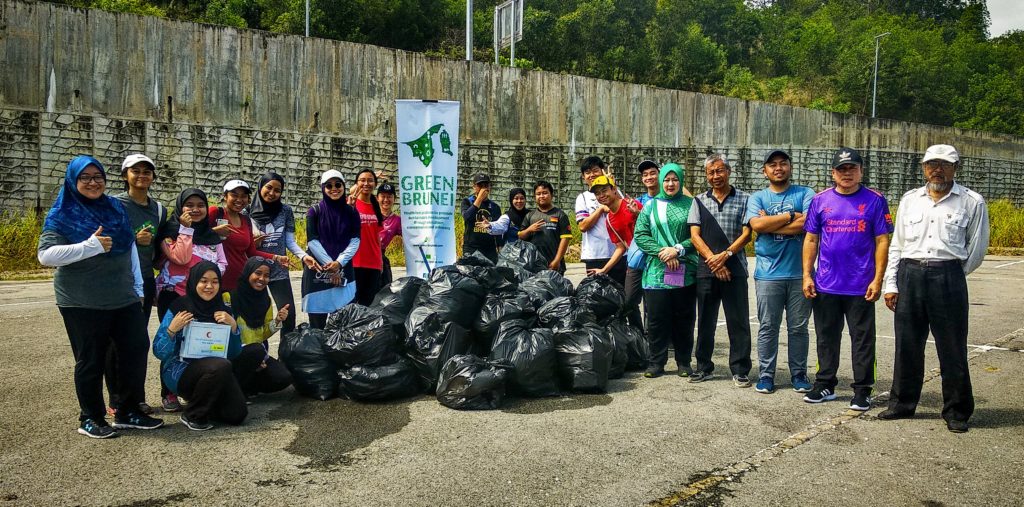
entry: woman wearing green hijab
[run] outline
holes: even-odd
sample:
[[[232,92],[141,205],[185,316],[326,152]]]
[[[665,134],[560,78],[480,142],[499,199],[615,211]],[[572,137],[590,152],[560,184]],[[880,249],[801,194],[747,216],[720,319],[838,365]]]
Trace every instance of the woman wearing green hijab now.
[[[647,306],[648,335],[650,354],[644,377],[653,378],[663,375],[667,360],[669,342],[673,344],[679,376],[689,376],[696,317],[696,291],[695,278],[698,256],[691,242],[687,218],[694,199],[683,194],[683,170],[678,164],[668,163],[661,168],[659,176],[660,193],[643,208],[636,224],[634,240],[639,248],[647,254],[647,262],[642,279]]]

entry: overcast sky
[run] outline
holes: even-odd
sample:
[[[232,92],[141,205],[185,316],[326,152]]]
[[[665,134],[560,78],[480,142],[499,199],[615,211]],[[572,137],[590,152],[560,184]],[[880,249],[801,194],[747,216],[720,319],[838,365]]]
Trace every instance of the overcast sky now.
[[[1020,0],[987,0],[987,4],[991,19],[990,33],[991,37],[997,37],[1008,31],[1024,29],[1024,1]]]

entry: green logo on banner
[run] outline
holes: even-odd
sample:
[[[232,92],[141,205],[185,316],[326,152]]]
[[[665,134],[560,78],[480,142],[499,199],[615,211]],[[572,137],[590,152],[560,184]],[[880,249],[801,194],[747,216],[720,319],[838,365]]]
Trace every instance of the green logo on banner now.
[[[429,166],[435,153],[433,135],[438,134],[442,152],[452,156],[454,156],[451,150],[451,140],[449,135],[443,124],[436,124],[428,129],[425,133],[415,140],[408,142],[402,142],[411,148],[412,154],[420,160],[425,166]]]

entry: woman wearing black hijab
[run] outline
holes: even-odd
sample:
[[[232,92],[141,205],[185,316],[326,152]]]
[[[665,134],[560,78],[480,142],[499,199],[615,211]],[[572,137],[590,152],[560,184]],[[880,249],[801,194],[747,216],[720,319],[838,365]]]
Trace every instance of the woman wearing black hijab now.
[[[247,396],[280,391],[291,384],[291,375],[288,369],[279,361],[269,355],[269,338],[279,330],[290,313],[290,306],[286,304],[275,313],[272,308],[270,295],[268,289],[273,263],[263,257],[249,257],[237,282],[236,289],[228,293],[224,293],[224,301],[230,306],[240,331],[242,347],[242,353],[233,360],[236,377],[243,391]]]
[[[525,228],[524,223],[525,217],[531,211],[526,206],[526,190],[520,187],[517,187],[510,190],[509,195],[509,207],[507,212],[489,225],[489,233],[496,236],[501,235],[505,244],[509,244],[518,240],[518,232]]]
[[[161,378],[172,392],[188,400],[180,421],[191,430],[200,431],[212,429],[211,418],[234,425],[241,424],[248,412],[245,396],[233,372],[232,359],[241,353],[240,331],[236,321],[220,295],[221,275],[216,265],[208,261],[201,261],[191,267],[185,284],[187,293],[172,303],[160,326],[153,344],[153,354],[161,360]],[[218,323],[231,327],[227,353],[227,358],[207,357],[192,359],[179,357],[185,329],[190,322]]]
[[[256,239],[258,251],[285,257],[289,251],[305,264],[311,266],[315,261],[296,243],[294,213],[292,208],[281,200],[285,187],[285,180],[280,174],[270,171],[260,179],[255,198],[247,211],[258,232]],[[267,289],[272,297],[278,308],[288,307],[294,310],[295,306],[288,268],[275,263],[270,263],[270,281]],[[295,312],[291,311],[281,326],[282,335],[289,333],[295,329]]]

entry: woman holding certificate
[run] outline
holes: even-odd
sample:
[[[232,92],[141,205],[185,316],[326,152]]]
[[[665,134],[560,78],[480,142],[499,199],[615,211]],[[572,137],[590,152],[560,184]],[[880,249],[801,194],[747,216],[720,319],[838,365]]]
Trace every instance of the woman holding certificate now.
[[[242,349],[239,326],[221,297],[221,276],[218,267],[210,261],[201,261],[190,269],[186,283],[186,294],[173,302],[158,331],[153,346],[154,355],[161,360],[161,378],[172,392],[188,401],[180,420],[190,430],[201,431],[211,429],[213,419],[234,425],[241,424],[247,415],[246,399],[235,375],[231,359],[239,355]]]
[[[659,175],[660,193],[645,205],[637,218],[633,240],[648,258],[641,278],[648,307],[647,320],[650,349],[645,377],[652,378],[662,376],[667,361],[669,344],[673,344],[679,376],[689,376],[696,317],[696,281],[697,253],[691,242],[688,215],[694,199],[683,194],[683,170],[678,164],[670,163],[662,167]]]

